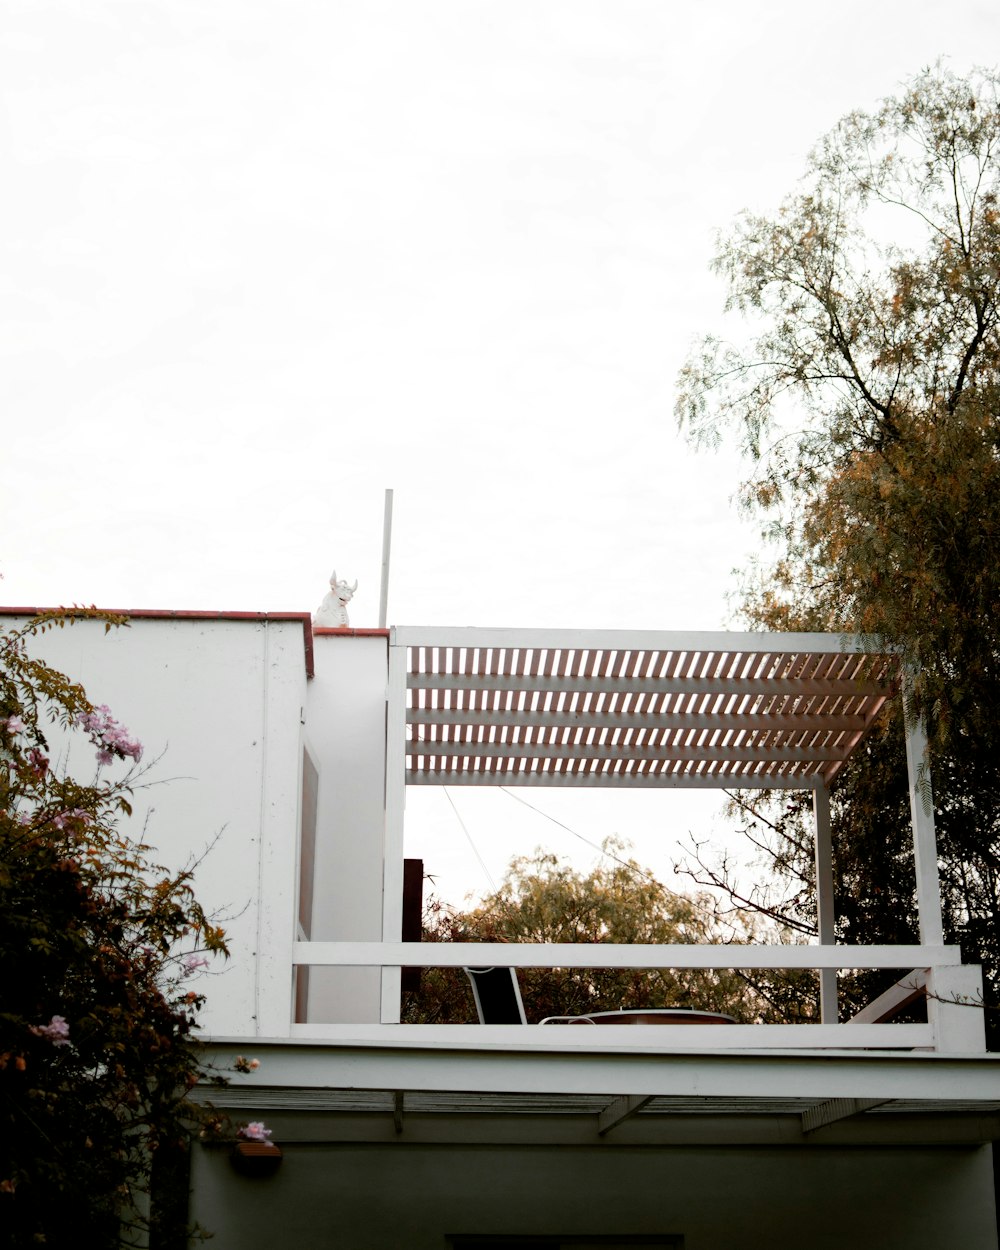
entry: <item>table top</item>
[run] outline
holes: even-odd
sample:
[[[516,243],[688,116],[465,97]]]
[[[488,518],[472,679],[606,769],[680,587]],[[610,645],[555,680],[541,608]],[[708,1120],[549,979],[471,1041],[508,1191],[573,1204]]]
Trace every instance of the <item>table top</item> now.
[[[551,1017],[542,1020],[540,1024],[576,1024],[607,1025],[652,1024],[656,1025],[733,1024],[737,1023],[734,1017],[723,1013],[681,1008],[662,1009],[629,1009],[589,1013],[581,1016]]]

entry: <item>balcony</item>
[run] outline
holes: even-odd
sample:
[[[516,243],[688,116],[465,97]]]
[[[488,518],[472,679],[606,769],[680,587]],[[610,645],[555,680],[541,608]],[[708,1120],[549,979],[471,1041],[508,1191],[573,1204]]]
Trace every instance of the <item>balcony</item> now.
[[[981,977],[943,937],[925,738],[917,722],[907,728],[907,755],[920,932],[919,945],[851,948],[834,942],[829,788],[888,700],[905,685],[898,655],[870,649],[861,639],[831,635],[396,628],[389,633],[382,941],[295,942],[295,966],[380,969],[381,1018],[368,1024],[292,1024],[292,1038],[397,1046],[546,1051],[706,1051],[892,1050],[956,1054],[984,1053]],[[426,944],[400,942],[403,865],[403,801],[405,785],[811,790],[814,799],[819,942],[812,945],[710,946]],[[399,1024],[400,968],[484,966],[527,968],[816,969],[820,981],[820,1023],[663,1027],[609,1025],[597,1030],[526,1026]],[[899,973],[895,986],[847,1022],[838,1022],[837,971],[844,969],[888,969]],[[915,998],[927,998],[927,1023],[896,1023],[892,1018]]]

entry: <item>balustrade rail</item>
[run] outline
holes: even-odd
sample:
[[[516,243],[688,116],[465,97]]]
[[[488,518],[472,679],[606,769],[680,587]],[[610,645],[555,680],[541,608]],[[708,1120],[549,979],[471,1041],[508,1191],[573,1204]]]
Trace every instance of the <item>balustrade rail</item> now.
[[[338,968],[376,967],[382,969],[382,1013],[380,1022],[353,1025],[293,1024],[293,1036],[349,1040],[374,1035],[403,1044],[445,1044],[566,1049],[628,1046],[643,1049],[859,1049],[930,1050],[943,1053],[985,1053],[981,969],[962,964],[958,947],[918,945],[880,946],[812,945],[696,945],[440,943],[313,941],[293,944],[295,966]],[[901,971],[896,984],[849,1020],[837,1023],[735,1024],[722,1029],[708,1025],[688,1025],[682,1030],[652,1026],[604,1026],[600,1030],[477,1025],[405,1025],[399,1023],[399,979],[401,967],[482,967],[491,965],[518,968],[585,968],[717,970],[805,969],[812,970],[883,969]],[[919,997],[927,997],[927,1023],[893,1023],[893,1017]]]

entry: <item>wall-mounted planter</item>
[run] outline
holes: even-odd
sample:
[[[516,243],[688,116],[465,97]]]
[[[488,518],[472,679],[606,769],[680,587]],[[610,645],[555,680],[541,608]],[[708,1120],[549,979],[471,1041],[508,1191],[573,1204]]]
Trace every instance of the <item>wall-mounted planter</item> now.
[[[280,1165],[283,1157],[281,1148],[274,1143],[249,1140],[235,1142],[231,1156],[231,1160],[235,1169],[242,1175],[252,1178],[263,1178],[274,1174]]]

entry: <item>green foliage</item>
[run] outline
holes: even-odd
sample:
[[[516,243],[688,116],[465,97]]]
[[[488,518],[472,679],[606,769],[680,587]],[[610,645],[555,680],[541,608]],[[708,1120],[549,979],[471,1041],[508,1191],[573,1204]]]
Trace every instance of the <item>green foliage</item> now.
[[[623,859],[621,843],[609,838],[603,846],[615,856],[583,874],[545,852],[513,860],[499,889],[478,907],[462,913],[432,900],[425,913],[423,942],[450,942],[678,944],[745,943],[757,940],[753,926],[737,915],[722,923],[709,897],[670,892],[634,860]],[[519,981],[527,1018],[532,1023],[549,1016],[579,1015],[594,1011],[638,1008],[689,1007],[730,1013],[742,1021],[786,1019],[740,971],[593,969],[555,969],[519,969]],[[403,1018],[409,1022],[474,1023],[477,1018],[468,979],[457,969],[429,969],[424,972],[419,992],[405,996]]]
[[[46,616],[0,638],[0,1106],[0,1246],[77,1245],[82,1233],[89,1247],[130,1245],[148,1223],[148,1186],[153,1163],[187,1151],[194,1113],[185,1097],[199,1078],[198,1054],[189,1041],[203,997],[189,981],[197,966],[226,950],[223,932],[211,924],[194,897],[189,872],[170,873],[153,862],[148,847],[131,841],[118,830],[135,780],[135,764],[124,774],[116,762],[137,760],[140,748],[104,708],[95,708],[81,687],[28,653],[30,639],[66,619]],[[85,781],[52,768],[49,734],[88,738],[98,754],[94,775]]]
[[[938,67],[924,71],[873,113],[851,113],[813,152],[802,184],[772,219],[745,213],[715,261],[730,286],[729,306],[757,331],[741,348],[708,338],[683,373],[677,415],[695,438],[718,438],[735,426],[755,467],[743,490],[744,503],[761,515],[778,554],[774,567],[757,567],[745,586],[745,614],[754,627],[852,630],[901,647],[914,677],[913,708],[928,724],[949,938],[986,965],[995,984],[1000,966],[1000,776],[1000,392],[1000,77],[982,70],[963,79]],[[895,907],[913,913],[911,886],[900,876],[873,907],[858,906],[856,896],[870,896],[882,846],[894,862],[908,840],[898,737],[875,743],[841,780],[833,807],[842,925],[857,940],[888,941]],[[792,897],[808,868],[783,833],[771,844],[779,869],[789,866]]]

